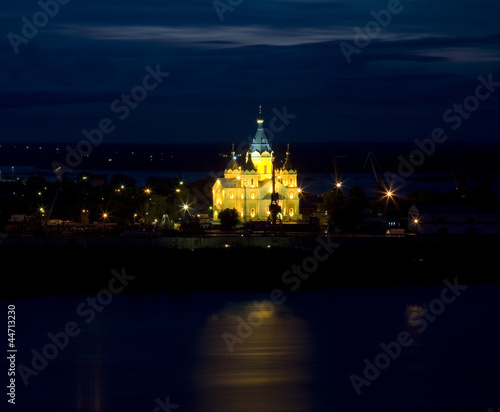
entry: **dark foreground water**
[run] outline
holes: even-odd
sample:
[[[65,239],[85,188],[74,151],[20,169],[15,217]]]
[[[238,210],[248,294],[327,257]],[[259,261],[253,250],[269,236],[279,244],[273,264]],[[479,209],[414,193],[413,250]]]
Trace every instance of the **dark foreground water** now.
[[[82,295],[67,297],[34,297],[2,302],[6,313],[6,304],[16,304],[17,355],[16,406],[10,410],[118,412],[123,411],[272,412],[288,411],[485,411],[500,407],[500,284],[473,284],[464,289],[443,285],[430,287],[364,288],[321,291],[288,290],[281,295],[270,290],[247,293],[230,291],[180,294],[100,295],[101,303],[87,299],[96,295]],[[60,349],[51,343],[57,336]],[[2,381],[7,384],[6,364]]]

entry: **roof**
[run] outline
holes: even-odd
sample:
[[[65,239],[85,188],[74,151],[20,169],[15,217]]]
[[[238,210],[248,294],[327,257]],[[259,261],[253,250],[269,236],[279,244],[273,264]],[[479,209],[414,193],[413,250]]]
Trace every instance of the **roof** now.
[[[256,168],[253,162],[251,157],[251,153],[248,153],[248,157],[246,162],[242,169],[245,171],[249,171],[256,170]]]
[[[285,163],[284,161],[283,169],[288,171],[289,170],[295,170],[293,167],[292,163],[290,158],[289,145],[287,145],[287,149]]]
[[[271,200],[271,193],[266,193],[263,197],[263,199],[267,200]],[[277,192],[275,194],[277,195],[280,200],[286,199],[285,197]]]
[[[239,167],[238,163],[234,157],[231,157],[231,159],[228,163],[226,167],[226,170],[237,170]]]
[[[271,147],[263,129],[263,120],[261,116],[259,116],[258,121],[258,127],[255,135],[250,146],[249,151],[252,152],[256,151],[262,153],[266,151],[270,153],[272,152]]]
[[[239,180],[235,178],[220,178],[219,180],[221,184],[222,187],[227,188],[234,188],[239,187]]]

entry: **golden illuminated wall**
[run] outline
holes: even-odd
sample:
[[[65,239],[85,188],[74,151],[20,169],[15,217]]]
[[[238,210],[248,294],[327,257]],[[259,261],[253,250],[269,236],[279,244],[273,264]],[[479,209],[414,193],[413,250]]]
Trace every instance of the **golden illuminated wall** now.
[[[224,184],[228,181],[218,179],[214,185],[213,191],[214,213],[214,219],[218,219],[218,213],[227,208],[237,210],[241,219],[245,221],[250,220],[267,220],[269,216],[270,195],[272,191],[272,183],[269,179],[265,184],[254,174],[242,174],[239,178],[231,179],[233,183],[231,187],[225,187]],[[300,218],[299,202],[300,190],[294,183],[290,188],[280,183],[286,178],[281,176],[275,184],[275,191],[280,194],[280,199],[279,203],[282,208],[282,216],[284,220],[296,220]],[[291,181],[296,182],[296,174],[286,175],[287,181]]]
[[[257,168],[258,181],[262,181],[268,179],[272,177],[272,161],[271,154],[266,151],[261,154],[256,151],[252,153],[252,159],[253,163]]]

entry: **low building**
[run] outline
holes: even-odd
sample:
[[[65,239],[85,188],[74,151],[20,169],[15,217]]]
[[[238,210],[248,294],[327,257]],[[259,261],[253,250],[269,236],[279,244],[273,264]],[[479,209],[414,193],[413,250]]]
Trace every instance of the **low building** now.
[[[500,234],[500,207],[494,207],[470,206],[452,205],[414,205],[409,209],[408,216],[408,229],[412,232],[424,234]]]

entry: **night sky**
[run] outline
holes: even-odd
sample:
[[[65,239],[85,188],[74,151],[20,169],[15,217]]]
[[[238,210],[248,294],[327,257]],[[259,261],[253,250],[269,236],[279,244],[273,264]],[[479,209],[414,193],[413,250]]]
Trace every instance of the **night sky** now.
[[[391,1],[317,0],[87,0],[3,1],[0,18],[2,30],[0,80],[0,142],[59,142],[74,144],[82,139],[82,130],[92,130],[107,118],[105,142],[237,142],[254,134],[259,104],[269,129],[274,118],[273,129],[275,141],[407,141],[430,138],[433,129],[442,127],[453,140],[493,141],[497,139],[500,122],[500,4],[498,0]],[[489,85],[480,87],[479,75]],[[157,83],[151,75],[156,70]]]

